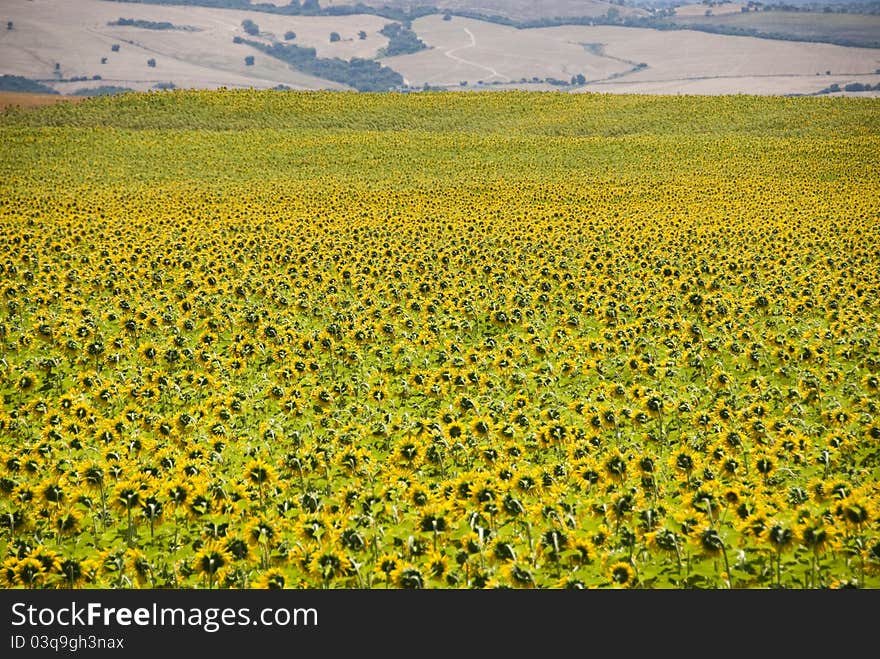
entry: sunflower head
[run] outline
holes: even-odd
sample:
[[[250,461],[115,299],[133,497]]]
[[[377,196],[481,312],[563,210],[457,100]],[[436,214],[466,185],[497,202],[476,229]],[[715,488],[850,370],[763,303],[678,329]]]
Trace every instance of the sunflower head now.
[[[610,583],[613,587],[620,588],[630,588],[634,586],[635,580],[635,571],[630,563],[623,561],[619,561],[610,565],[607,572]]]

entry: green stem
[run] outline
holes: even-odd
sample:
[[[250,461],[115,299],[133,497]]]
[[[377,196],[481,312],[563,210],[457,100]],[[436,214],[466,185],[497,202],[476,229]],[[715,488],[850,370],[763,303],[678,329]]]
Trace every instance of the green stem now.
[[[725,567],[726,581],[728,589],[732,589],[732,582],[730,568],[727,554],[726,549],[723,543],[721,545],[721,549]]]

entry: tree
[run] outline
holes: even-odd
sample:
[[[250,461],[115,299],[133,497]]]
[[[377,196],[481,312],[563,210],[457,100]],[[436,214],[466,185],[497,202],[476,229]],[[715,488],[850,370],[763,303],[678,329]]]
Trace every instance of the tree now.
[[[444,13],[443,18],[444,21],[451,21],[452,19],[452,15],[448,12],[446,13]]]
[[[244,58],[244,59],[246,66],[253,66],[255,58],[251,55],[249,55]]]
[[[341,36],[336,32],[335,31],[330,33],[329,39],[331,43],[333,42],[337,42],[341,40]]]
[[[7,28],[8,30],[12,30],[13,28],[13,21],[8,21],[7,24]]]
[[[118,44],[112,44],[111,49],[114,52],[118,52],[120,49],[120,45]]]
[[[257,36],[259,33],[259,28],[257,24],[253,21],[249,19],[244,19],[241,24],[244,31],[248,34],[252,36]]]
[[[150,67],[155,68],[156,66],[156,60],[152,58],[147,61],[147,65]]]
[[[290,41],[290,40],[294,40],[296,37],[296,33],[292,31],[287,31],[284,36],[284,39]]]
[[[362,30],[358,32],[358,36],[360,40],[365,40],[367,37],[367,33],[364,31]]]

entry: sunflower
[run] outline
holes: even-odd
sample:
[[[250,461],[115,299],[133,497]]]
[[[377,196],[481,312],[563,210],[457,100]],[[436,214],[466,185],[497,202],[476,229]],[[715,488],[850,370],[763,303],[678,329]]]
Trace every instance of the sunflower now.
[[[76,588],[81,586],[87,582],[88,576],[82,561],[72,556],[61,561],[58,578],[59,584],[66,588]]]
[[[535,588],[535,578],[531,570],[522,564],[517,562],[511,562],[503,567],[502,573],[508,583],[517,588]]]
[[[425,565],[427,572],[431,579],[442,580],[447,576],[449,568],[449,557],[445,554],[435,550],[428,553],[423,560],[423,564]]]
[[[402,563],[396,566],[389,576],[390,582],[400,589],[421,589],[425,588],[425,579],[420,569],[416,565]]]
[[[36,558],[28,556],[16,562],[14,568],[15,582],[29,588],[37,588],[41,586],[45,583],[47,576],[47,571],[41,561]]]
[[[153,363],[159,358],[159,350],[155,344],[150,342],[141,345],[138,351],[139,356],[148,363]]]
[[[769,544],[773,547],[776,552],[780,553],[790,548],[794,543],[796,539],[795,532],[789,525],[782,521],[778,520],[771,520],[765,525],[764,536]]]
[[[27,557],[39,561],[43,568],[46,577],[60,573],[62,562],[62,556],[57,552],[44,546],[38,546],[29,553]]]
[[[195,556],[194,561],[195,570],[207,579],[207,587],[212,588],[214,584],[222,580],[231,568],[232,558],[225,546],[220,541],[212,540],[203,545],[198,551]]]
[[[328,547],[322,550],[316,551],[308,565],[308,569],[309,573],[319,578],[324,582],[330,582],[338,578],[348,575],[351,568],[349,560],[344,553],[333,546],[334,543],[330,542]]]
[[[394,580],[393,575],[397,573],[402,566],[401,559],[395,554],[386,553],[377,558],[374,569],[375,574],[387,584],[391,584]]]
[[[16,389],[21,393],[28,393],[35,390],[38,385],[38,378],[36,374],[30,371],[24,371],[18,378],[16,382]]]
[[[471,430],[477,437],[486,437],[493,431],[493,422],[491,418],[486,416],[477,416],[472,419],[470,425]]]
[[[602,473],[606,476],[613,482],[620,483],[626,478],[628,466],[626,455],[618,449],[614,449],[604,460],[602,464]]]
[[[126,563],[130,573],[134,574],[134,581],[138,586],[142,587],[152,583],[153,579],[153,568],[147,555],[139,549],[131,548],[125,553]]]
[[[630,563],[623,561],[618,561],[611,564],[607,570],[607,575],[611,585],[616,588],[632,588],[635,584],[635,571]]]
[[[825,524],[821,519],[815,520],[806,519],[797,525],[794,531],[794,535],[798,543],[803,547],[815,554],[822,554],[835,544],[835,534],[832,528]]]
[[[254,583],[254,587],[258,589],[284,589],[287,583],[287,579],[284,570],[277,568],[269,568],[261,573]]]
[[[17,567],[19,560],[16,556],[10,556],[5,559],[0,567],[0,582],[7,588],[13,588],[20,585],[17,573]]]
[[[654,551],[667,552],[678,554],[680,550],[681,540],[676,531],[663,527],[647,534],[646,537],[647,546]]]
[[[443,432],[445,437],[452,442],[462,441],[465,430],[465,426],[461,423],[457,421],[453,421],[445,425]]]

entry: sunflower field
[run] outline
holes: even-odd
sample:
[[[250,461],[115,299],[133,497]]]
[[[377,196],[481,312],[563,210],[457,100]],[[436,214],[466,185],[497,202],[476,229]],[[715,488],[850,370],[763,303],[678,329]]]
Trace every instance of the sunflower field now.
[[[175,90],[106,97],[0,114],[0,584],[5,588],[473,588],[808,589],[880,587],[880,107],[876,98],[617,96],[544,92],[386,93]]]

